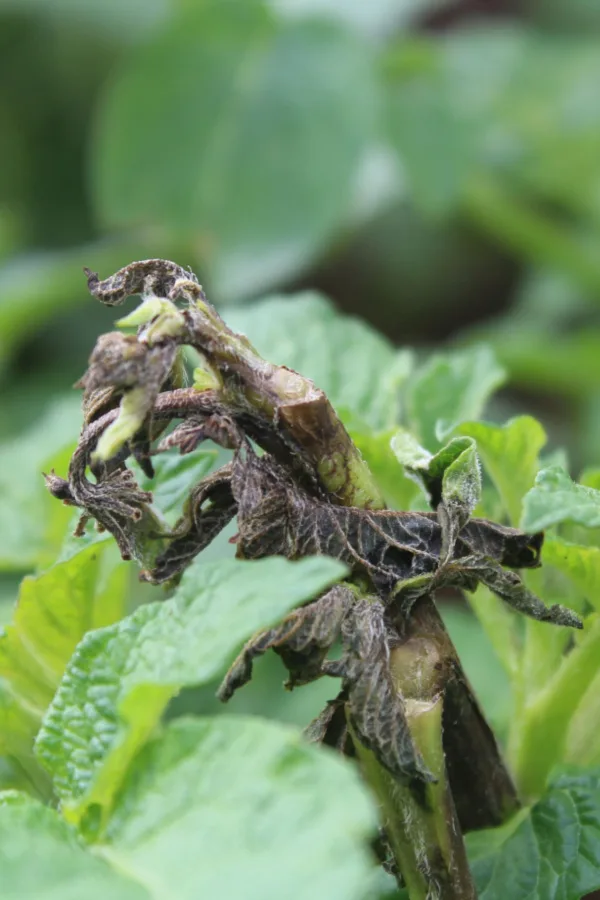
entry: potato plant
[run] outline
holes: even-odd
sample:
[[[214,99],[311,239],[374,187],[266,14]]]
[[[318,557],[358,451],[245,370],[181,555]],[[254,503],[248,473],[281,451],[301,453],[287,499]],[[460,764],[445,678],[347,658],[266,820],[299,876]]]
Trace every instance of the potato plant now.
[[[598,735],[600,547],[600,472],[588,469],[573,482],[558,451],[544,457],[545,429],[528,415],[498,425],[482,417],[505,375],[484,345],[426,358],[394,347],[359,320],[342,316],[320,295],[275,297],[216,313],[193,274],[163,260],[146,260],[103,280],[87,270],[90,293],[111,306],[139,293],[143,302],[99,338],[82,381],[83,411],[68,404],[52,409],[21,438],[0,448],[2,504],[0,562],[5,571],[26,571],[11,618],[0,635],[0,876],[4,896],[154,898],[392,898],[496,898],[576,900],[600,885],[600,739]],[[280,673],[269,664],[253,697],[261,713],[221,710],[206,697],[217,689],[225,701],[250,680],[256,661],[272,649],[280,656],[295,694],[279,696]],[[314,704],[289,724],[286,707],[306,691]]]

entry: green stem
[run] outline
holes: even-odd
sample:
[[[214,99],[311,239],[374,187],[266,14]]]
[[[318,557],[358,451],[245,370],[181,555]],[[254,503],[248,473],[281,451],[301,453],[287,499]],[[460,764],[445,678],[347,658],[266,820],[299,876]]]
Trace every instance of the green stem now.
[[[390,663],[395,686],[405,700],[407,721],[412,737],[427,765],[436,778],[436,783],[416,787],[397,785],[382,798],[391,836],[411,900],[468,900],[477,896],[469,868],[462,834],[447,774],[442,739],[442,721],[446,660],[444,647],[435,639],[417,634],[392,652]],[[391,804],[396,807],[392,816]]]
[[[518,785],[526,798],[535,798],[542,793],[551,770],[562,757],[568,731],[568,725],[575,711],[578,699],[582,697],[597,673],[598,657],[600,646],[600,616],[588,625],[582,639],[564,659],[555,675],[535,697],[525,704],[514,731],[514,736],[510,752]]]
[[[600,266],[596,253],[591,251],[570,231],[536,210],[532,203],[525,203],[504,184],[500,184],[490,177],[480,176],[471,180],[465,199],[466,211],[484,229],[516,252],[527,257],[530,261],[556,269],[560,268],[568,272],[595,296],[600,296]]]
[[[414,742],[437,781],[432,784],[403,785],[397,782],[380,766],[371,752],[354,736],[355,747],[368,778],[380,801],[384,826],[407,887],[410,900],[473,900],[477,895],[469,869],[459,821],[447,775],[442,737],[443,688],[446,677],[445,641],[441,643],[434,637],[412,634],[406,642],[392,651],[390,665],[395,686],[404,699],[407,722]]]
[[[364,762],[366,774],[382,804],[397,863],[411,886],[411,899],[440,897],[444,900],[469,900],[476,896],[467,864],[462,829],[499,824],[504,814],[517,804],[512,784],[499,755],[497,745],[466,680],[449,637],[430,597],[420,599],[408,619],[398,622],[390,663],[396,688],[406,700],[409,722],[418,748],[438,779],[436,785],[409,788],[394,782],[357,739],[355,748]],[[201,353],[220,382],[216,392],[241,423],[252,422],[253,436],[266,450],[286,448],[289,464],[301,463],[316,476],[335,504],[363,508],[385,508],[384,500],[375,479],[324,393],[302,375],[263,360],[246,338],[231,331],[207,301],[200,287],[180,269],[168,294],[173,301],[182,298],[188,300],[182,344],[189,344]],[[110,292],[117,281],[120,296],[124,282],[138,289],[148,264],[134,264],[104,284],[95,283],[94,294],[115,297]]]

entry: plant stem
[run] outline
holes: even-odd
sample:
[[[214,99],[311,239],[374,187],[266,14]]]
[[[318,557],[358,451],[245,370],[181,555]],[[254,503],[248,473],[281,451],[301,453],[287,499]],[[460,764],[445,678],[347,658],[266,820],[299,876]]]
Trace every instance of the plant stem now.
[[[416,745],[438,779],[438,783],[415,790],[396,783],[355,736],[354,743],[368,779],[380,800],[396,861],[410,888],[411,900],[428,897],[443,900],[468,900],[476,896],[468,867],[461,828],[497,825],[518,806],[514,788],[499,754],[497,745],[467,682],[450,639],[430,597],[426,597],[417,603],[408,622],[398,623],[398,646],[391,661],[396,687],[405,699]],[[199,302],[194,316],[193,344],[222,378],[227,404],[258,419],[263,421],[266,435],[275,428],[315,470],[321,484],[336,504],[368,508],[383,508],[384,501],[370,471],[324,393],[299,374],[263,361],[246,339],[234,334],[207,303]],[[449,709],[451,723],[442,740],[442,719]]]
[[[390,664],[395,687],[405,700],[407,720],[414,741],[437,781],[433,784],[405,787],[397,785],[390,797],[396,808],[395,822],[390,831],[396,837],[402,872],[408,887],[410,899],[424,897],[433,900],[468,900],[477,896],[469,869],[460,826],[447,774],[442,737],[442,721],[447,668],[446,642],[437,635],[427,635],[421,628],[413,629],[409,627],[408,640],[392,651]],[[404,833],[396,835],[400,824]]]
[[[596,299],[600,293],[600,267],[594,250],[587,247],[583,241],[578,239],[575,233],[537,210],[534,203],[525,204],[506,184],[501,185],[488,177],[481,176],[471,181],[465,200],[466,210],[475,221],[492,235],[534,263],[555,269],[560,268],[569,273]]]
[[[583,695],[597,674],[600,643],[600,617],[589,625],[580,641],[563,660],[555,675],[534,698],[524,705],[518,728],[513,733],[518,736],[510,749],[518,784],[525,797],[534,798],[542,793],[551,770],[562,757],[570,722],[577,707],[577,702]]]
[[[390,637],[392,679],[404,698],[415,744],[438,780],[435,785],[415,784],[409,787],[399,784],[355,737],[356,750],[363,763],[366,775],[381,802],[396,861],[408,883],[411,899],[470,900],[476,896],[468,868],[461,829],[497,825],[517,804],[514,789],[495,742],[462,671],[456,652],[430,596],[417,601],[409,617],[399,615],[394,635]],[[336,505],[382,510],[386,504],[372,474],[326,396],[310,380],[288,369],[263,360],[244,336],[233,333],[207,301],[201,288],[186,272],[165,261],[138,262],[102,284],[91,274],[93,293],[113,304],[140,289],[153,262],[161,268],[163,288],[171,300],[186,299],[189,307],[179,318],[182,333],[169,331],[170,337],[199,351],[215,375],[214,389],[196,393],[194,402],[186,391],[171,392],[181,401],[212,404],[218,398],[250,437],[294,470],[309,476]],[[159,411],[162,394],[155,405],[155,416]]]

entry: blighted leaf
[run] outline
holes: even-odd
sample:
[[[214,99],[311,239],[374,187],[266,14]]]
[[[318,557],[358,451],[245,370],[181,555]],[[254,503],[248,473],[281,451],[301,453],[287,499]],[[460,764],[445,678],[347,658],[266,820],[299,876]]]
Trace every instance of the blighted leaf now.
[[[538,456],[539,452],[546,442],[546,435],[540,423],[530,416],[520,416],[500,426],[484,422],[464,422],[457,428],[457,432],[474,438],[477,444],[477,449],[486,470],[495,484],[510,518],[511,523],[516,526],[520,518],[523,495],[532,487],[539,467]]]
[[[207,564],[198,559],[185,573],[178,591],[169,600],[140,607],[132,616],[111,627],[89,633],[77,648],[47,715],[36,744],[37,755],[53,776],[55,787],[70,818],[78,819],[91,802],[108,807],[132,758],[155,727],[169,699],[183,686],[205,684],[224,671],[243,642],[257,629],[276,622],[295,606],[316,595],[344,575],[345,568],[329,558],[317,557],[294,563],[275,557],[254,562],[228,560]]]
[[[413,356],[407,351],[396,351],[386,338],[357,318],[340,314],[326,298],[316,293],[307,292],[288,297],[278,296],[268,298],[247,308],[235,307],[226,311],[226,319],[231,328],[247,335],[260,353],[272,362],[288,366],[314,381],[317,387],[323,390],[338,411],[346,409],[373,428],[389,428],[396,424],[399,414],[399,390],[409,376]]]
[[[357,35],[329,21],[280,21],[259,2],[236,3],[221,1],[191,5],[150,40],[131,53],[108,87],[98,120],[93,169],[96,204],[102,217],[119,226],[153,222],[204,237],[221,295],[247,292],[248,284],[275,255],[279,260],[280,276],[305,263],[343,222],[348,208],[348,187],[376,134],[378,95],[370,47]]]
[[[354,768],[325,750],[304,743],[297,731],[266,720],[224,716],[213,719],[178,720],[141,752],[124,785],[111,816],[102,853],[115,867],[154,885],[170,885],[168,893],[178,900],[195,900],[199,897],[221,897],[233,900],[297,900],[327,896],[328,900],[358,900],[367,896],[374,870],[366,843],[377,825],[373,805]]]
[[[56,811],[13,791],[0,795],[0,868],[3,900],[23,900],[28,897],[37,900],[107,900],[151,900],[155,895],[127,875],[115,870],[106,862],[85,848],[74,829],[65,822]]]
[[[70,518],[70,511],[53,501],[45,488],[42,471],[47,471],[54,465],[61,470],[68,465],[71,445],[76,441],[80,418],[78,397],[55,403],[42,419],[21,436],[6,442],[0,446],[0,563],[0,569],[22,571],[34,568],[37,564],[49,564],[59,546]]]
[[[564,776],[556,780],[546,795],[529,810],[524,810],[506,825],[497,829],[473,833],[467,836],[469,857],[481,900],[560,900],[578,900],[600,886],[600,773],[594,772],[579,776]]]
[[[423,446],[433,450],[448,437],[454,428],[462,421],[479,418],[489,397],[505,381],[505,372],[498,364],[491,350],[485,346],[477,346],[464,351],[434,355],[416,374],[409,384],[407,392],[407,410],[409,425]]]
[[[57,564],[38,577],[28,576],[22,582],[12,622],[0,632],[0,752],[13,754],[34,777],[33,742],[44,714],[62,677],[66,665],[79,641],[88,630],[110,624],[123,616],[126,584],[126,567],[103,547],[91,546],[64,562]]]
[[[533,487],[524,497],[521,526],[524,530],[539,531],[562,522],[571,522],[591,528],[600,526],[600,491],[573,482],[566,471],[559,467],[555,466],[540,470]]]

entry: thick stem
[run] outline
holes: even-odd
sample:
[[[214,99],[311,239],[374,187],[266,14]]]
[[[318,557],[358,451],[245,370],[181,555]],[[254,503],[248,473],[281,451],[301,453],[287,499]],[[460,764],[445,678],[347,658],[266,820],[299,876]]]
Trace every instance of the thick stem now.
[[[444,698],[443,717],[443,743],[449,780],[454,798],[462,832],[499,825],[519,807],[515,787],[501,756],[495,737],[483,714],[461,665],[457,653],[431,597],[423,597],[414,605],[409,619],[404,626],[404,633],[409,641],[425,641],[436,648]]]
[[[460,666],[457,654],[430,597],[418,602],[408,622],[398,623],[402,642],[393,662],[398,688],[413,704],[414,738],[421,753],[438,774],[438,783],[417,794],[397,784],[355,737],[354,742],[366,774],[380,800],[397,863],[408,883],[413,880],[411,899],[429,896],[455,900],[476,897],[468,869],[461,829],[497,825],[518,806],[515,791],[495,741]],[[263,361],[245,339],[233,334],[208,306],[202,303],[202,323],[195,321],[194,344],[223,378],[227,404],[238,408],[253,421],[264,419],[266,433],[275,430],[294,445],[316,472],[321,485],[337,504],[378,509],[385,504],[367,466],[324,394],[303,376]],[[405,672],[404,664],[409,655],[425,670],[424,643],[436,649],[437,694],[444,686],[444,699],[416,692],[414,666]],[[442,749],[442,715],[447,726]],[[438,894],[431,893],[433,884],[439,885]],[[447,754],[447,776],[443,756]],[[475,774],[468,778],[469,765]],[[454,806],[451,790],[456,791]]]
[[[366,775],[380,799],[396,860],[408,883],[411,899],[440,897],[446,900],[467,900],[476,896],[467,865],[460,827],[497,825],[504,813],[516,806],[515,794],[492,735],[483,718],[458,662],[456,653],[430,597],[419,600],[409,618],[398,622],[391,662],[396,687],[406,699],[411,730],[419,750],[439,779],[434,786],[415,785],[412,789],[398,784],[355,737],[356,752],[362,760]],[[263,361],[246,338],[231,331],[206,300],[201,288],[174,264],[153,260],[134,265],[101,284],[91,275],[93,292],[106,302],[117,303],[128,293],[138,293],[148,270],[151,274],[158,266],[163,275],[162,287],[172,300],[188,299],[184,331],[177,340],[197,348],[222,381],[216,393],[249,434],[268,451],[288,456],[288,463],[310,473],[335,504],[380,510],[385,504],[374,478],[325,395],[306,378],[286,368]],[[471,781],[466,777],[465,758],[476,774]],[[442,721],[446,727],[442,745]]]
[[[448,777],[442,738],[442,723],[445,701],[445,690],[452,667],[448,655],[448,640],[444,634],[423,628],[418,616],[416,621],[408,624],[404,643],[392,650],[390,664],[394,685],[405,701],[407,721],[415,743],[436,780],[434,784],[403,786],[397,785],[391,796],[394,800],[396,844],[400,836],[401,870],[406,881],[411,899],[425,897],[429,900],[468,900],[477,896],[469,868],[459,820]],[[397,834],[399,826],[403,833]]]

